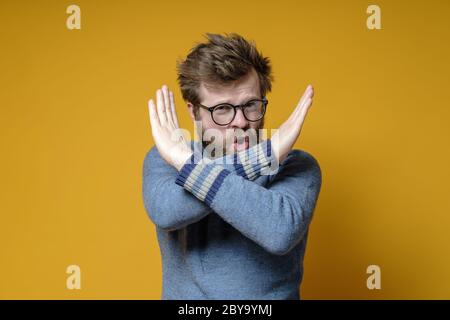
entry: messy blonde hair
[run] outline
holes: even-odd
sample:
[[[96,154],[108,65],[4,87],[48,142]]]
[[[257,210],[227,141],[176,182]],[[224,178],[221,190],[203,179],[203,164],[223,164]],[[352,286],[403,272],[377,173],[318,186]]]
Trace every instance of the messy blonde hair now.
[[[258,75],[261,95],[264,96],[271,91],[271,84],[273,80],[272,70],[269,58],[262,55],[257,49],[254,43],[248,41],[241,36],[235,33],[227,34],[223,35],[206,33],[207,42],[198,44],[192,48],[185,60],[181,60],[177,61],[178,81],[182,94],[184,100],[193,104],[195,113],[197,113],[197,104],[200,103],[199,90],[201,83],[225,85],[230,82],[239,79],[248,73],[253,68]]]

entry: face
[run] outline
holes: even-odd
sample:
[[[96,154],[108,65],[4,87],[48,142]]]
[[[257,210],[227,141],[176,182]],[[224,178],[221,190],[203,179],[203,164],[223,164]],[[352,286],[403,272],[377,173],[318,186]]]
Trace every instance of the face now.
[[[243,150],[249,147],[251,141],[255,140],[249,139],[250,133],[254,132],[258,133],[258,129],[262,128],[264,118],[256,122],[247,121],[241,109],[237,109],[235,117],[232,122],[224,126],[219,125],[214,122],[209,111],[203,108],[199,108],[197,116],[195,117],[193,105],[188,103],[190,114],[193,121],[201,122],[202,136],[205,144],[214,143],[209,140],[211,134],[207,133],[209,129],[213,129],[214,139],[221,139],[221,146],[223,146],[223,152],[227,154]],[[259,81],[256,70],[252,69],[248,74],[226,86],[208,85],[201,83],[199,91],[200,103],[205,106],[209,107],[214,106],[220,103],[230,103],[234,105],[240,105],[252,99],[261,99]],[[236,134],[240,138],[235,138]]]

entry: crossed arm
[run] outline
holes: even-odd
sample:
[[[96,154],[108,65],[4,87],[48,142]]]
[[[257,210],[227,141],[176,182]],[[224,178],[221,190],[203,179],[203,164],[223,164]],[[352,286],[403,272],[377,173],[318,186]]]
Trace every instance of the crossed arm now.
[[[163,91],[157,90],[158,110],[154,107],[153,100],[149,103],[152,132],[157,146],[151,150],[145,159],[144,168],[143,193],[145,206],[150,217],[157,226],[166,230],[176,230],[198,221],[213,211],[243,234],[273,254],[285,254],[301,240],[308,227],[320,189],[321,181],[320,169],[315,159],[305,152],[296,151],[290,152],[293,144],[299,135],[301,126],[312,99],[312,88],[308,87],[299,104],[289,119],[279,128],[276,148],[268,139],[261,145],[253,146],[264,153],[257,168],[251,166],[249,170],[242,170],[249,164],[245,163],[230,168],[214,163],[190,163],[191,152],[184,141],[180,143],[169,141],[168,135],[173,129],[178,127],[172,93],[168,91],[167,100],[163,98],[168,89],[163,87]],[[283,165],[268,187],[253,182],[271,162],[283,160]],[[284,129],[284,135],[280,135],[280,129]]]
[[[288,155],[281,168],[267,187],[245,178],[236,171],[217,164],[195,165],[206,172],[214,167],[226,175],[219,185],[212,201],[201,200],[203,196],[191,186],[183,183],[182,176],[177,170],[170,166],[160,157],[156,148],[152,148],[145,159],[144,170],[143,191],[145,207],[151,219],[158,227],[168,231],[179,229],[200,220],[213,211],[245,236],[252,240],[269,252],[278,255],[287,254],[303,237],[311,220],[321,185],[321,171],[315,159],[308,154],[300,151],[294,151]]]
[[[236,162],[231,165],[220,165],[229,162],[225,157],[220,158],[209,164],[200,163],[196,165],[187,161],[180,171],[169,165],[161,156],[157,148],[153,147],[145,157],[143,171],[143,191],[144,203],[152,221],[160,228],[170,231],[182,228],[201,219],[211,212],[210,202],[205,200],[198,188],[202,186],[210,190],[211,184],[198,183],[197,175],[208,173],[213,169],[228,174],[238,175],[252,182],[260,176],[262,170],[269,167],[274,157],[269,154],[270,142],[268,141],[251,148],[247,154],[253,155],[244,160]],[[254,161],[257,156],[263,157],[260,161]],[[191,192],[190,195],[186,190]]]

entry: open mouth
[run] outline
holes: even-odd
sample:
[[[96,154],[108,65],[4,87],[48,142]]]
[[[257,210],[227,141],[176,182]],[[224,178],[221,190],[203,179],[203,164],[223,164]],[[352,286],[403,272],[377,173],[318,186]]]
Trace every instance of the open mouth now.
[[[238,151],[243,150],[248,148],[249,144],[249,137],[247,136],[241,136],[239,137],[235,136],[233,146],[235,151]]]
[[[238,137],[235,136],[234,143],[241,144],[245,142],[248,142],[249,139],[248,136],[244,136]]]

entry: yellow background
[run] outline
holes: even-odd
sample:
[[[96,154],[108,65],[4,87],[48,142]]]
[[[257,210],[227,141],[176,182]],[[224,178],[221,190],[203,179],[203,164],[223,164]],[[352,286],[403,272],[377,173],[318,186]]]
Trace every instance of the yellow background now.
[[[313,154],[319,161],[323,174],[322,189],[310,232],[302,288],[302,298],[381,299],[450,298],[450,238],[449,163],[450,110],[449,63],[450,1],[166,1],[10,1],[0,2],[0,151],[0,247],[0,298],[114,298],[159,299],[161,292],[161,263],[155,228],[145,213],[141,193],[142,163],[147,150],[153,145],[147,111],[147,101],[164,82],[174,89],[182,127],[193,129],[176,82],[175,61],[203,38],[204,33],[236,32],[256,42],[259,49],[272,60],[275,79],[266,121],[266,128],[276,128],[292,111],[307,84],[312,83],[316,90],[315,101],[296,146]],[[71,264],[80,265],[82,274],[82,290],[66,290],[66,267]],[[371,3],[381,6],[382,30],[367,30],[366,9]],[[67,30],[66,25],[66,7],[74,3],[81,7],[81,30]],[[368,290],[366,268],[373,263],[381,267],[382,290]]]

